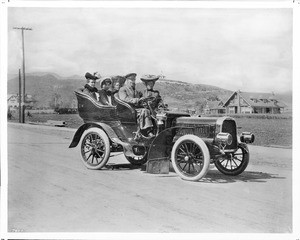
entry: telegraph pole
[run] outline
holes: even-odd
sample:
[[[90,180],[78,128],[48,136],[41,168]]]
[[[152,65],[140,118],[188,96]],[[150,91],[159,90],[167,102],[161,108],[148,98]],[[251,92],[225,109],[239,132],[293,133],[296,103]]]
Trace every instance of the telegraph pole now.
[[[22,117],[21,119],[22,114],[21,103],[21,94],[22,96],[21,87],[21,69],[19,69],[19,94],[18,98],[19,104],[19,123],[22,123]]]
[[[22,60],[23,78],[23,83],[22,94],[22,98],[21,109],[22,107],[21,113],[22,111],[21,118],[21,122],[24,123],[25,123],[25,55],[24,38],[24,30],[32,30],[31,28],[19,27],[14,27],[13,29],[21,30],[22,36]]]

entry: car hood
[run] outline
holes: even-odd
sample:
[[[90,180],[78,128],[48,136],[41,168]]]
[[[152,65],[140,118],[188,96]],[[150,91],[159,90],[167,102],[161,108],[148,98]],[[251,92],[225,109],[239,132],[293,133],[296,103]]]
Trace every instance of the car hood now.
[[[176,125],[186,125],[184,124],[191,125],[197,125],[201,124],[210,125],[215,125],[218,119],[217,117],[180,117],[176,119]]]

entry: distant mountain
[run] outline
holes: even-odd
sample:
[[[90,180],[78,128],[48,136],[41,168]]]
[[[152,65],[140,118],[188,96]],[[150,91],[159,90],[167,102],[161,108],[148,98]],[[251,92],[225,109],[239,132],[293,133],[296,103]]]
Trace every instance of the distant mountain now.
[[[62,78],[58,75],[50,73],[44,73],[40,75],[36,74],[26,74],[26,93],[31,94],[36,101],[37,99],[36,107],[54,107],[55,103],[63,107],[76,107],[76,99],[74,93],[74,91],[85,84],[85,80],[78,78]],[[18,76],[8,81],[8,94],[18,93]]]
[[[75,79],[79,80],[83,78],[85,76],[74,75],[66,77],[60,76],[59,74],[46,72],[32,72],[30,73],[26,73],[26,80],[29,76],[29,78],[33,76],[37,76],[40,77],[45,76],[50,74],[51,75],[52,75],[59,80],[70,79]],[[15,78],[18,78],[18,74],[8,74],[8,80],[11,80]]]
[[[185,109],[189,109],[193,108],[196,109],[204,105],[206,100],[223,100],[228,98],[232,93],[232,91],[227,90],[217,87],[209,85],[201,84],[194,84],[183,82],[184,81],[168,80],[165,79],[157,81],[155,85],[155,89],[159,90],[161,95],[166,103],[168,103],[171,108]],[[138,83],[136,88],[142,89],[144,84]]]
[[[26,93],[31,94],[36,101],[37,99],[36,107],[53,107],[58,104],[61,107],[77,107],[77,102],[74,93],[75,90],[81,87],[86,83],[84,77],[78,76],[78,75],[67,77],[62,77],[56,74],[44,72],[46,73],[28,73],[26,76]],[[170,108],[185,109],[189,109],[193,108],[197,110],[203,106],[207,100],[227,100],[232,93],[232,91],[209,85],[201,84],[193,84],[182,81],[166,79],[161,79],[156,82],[155,89],[159,90],[161,95]],[[18,76],[13,76],[8,82],[8,94],[18,93]],[[137,84],[137,89],[140,90],[144,88],[143,84],[139,80]],[[288,98],[289,95],[285,93],[283,101],[284,100],[292,101]],[[99,84],[95,87],[99,87]]]

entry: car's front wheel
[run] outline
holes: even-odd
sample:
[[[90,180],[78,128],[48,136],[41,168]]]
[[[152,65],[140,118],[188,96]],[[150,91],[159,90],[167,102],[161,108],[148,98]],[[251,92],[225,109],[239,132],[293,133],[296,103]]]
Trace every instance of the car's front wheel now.
[[[226,153],[226,155],[222,156],[215,160],[215,165],[218,170],[222,173],[226,175],[235,176],[240,174],[245,170],[248,165],[250,156],[249,155],[249,151],[247,145],[243,143],[240,143],[237,150],[233,153]]]
[[[109,158],[110,154],[110,144],[109,139],[107,135],[102,129],[98,128],[90,128],[84,132],[81,138],[80,151],[81,149],[82,160],[83,164],[89,169],[100,169],[105,166]]]
[[[209,169],[210,161],[210,156],[209,151],[205,143],[202,139],[197,136],[193,135],[184,135],[177,140],[173,146],[171,155],[172,165],[175,171],[182,179],[192,181],[197,181],[204,177]]]

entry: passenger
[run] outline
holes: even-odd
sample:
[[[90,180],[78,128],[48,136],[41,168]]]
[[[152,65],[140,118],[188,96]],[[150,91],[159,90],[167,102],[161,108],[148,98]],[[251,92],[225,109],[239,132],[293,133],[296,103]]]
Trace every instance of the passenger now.
[[[141,96],[141,94],[135,89],[136,73],[130,73],[125,76],[126,80],[126,82],[124,86],[120,88],[119,93],[119,98],[124,101],[136,108],[140,107],[140,101],[144,100],[145,98]],[[137,109],[138,115],[138,124],[139,124],[137,132],[143,134],[141,135],[152,137],[154,136],[152,132],[153,126],[153,124],[150,110],[146,108],[140,108],[142,109]]]
[[[85,93],[93,98],[97,100],[97,95],[95,94],[99,91],[98,90],[95,86],[96,82],[96,80],[99,78],[94,75],[93,75],[88,72],[85,75],[86,80],[87,78],[87,82],[84,87],[83,92],[84,93]]]
[[[112,93],[111,89],[112,81],[110,77],[106,77],[102,79],[100,83],[101,90],[99,90],[99,101],[101,104],[108,105],[116,105],[115,101],[114,96]]]
[[[113,88],[112,92],[114,96],[114,97],[119,98],[119,92],[120,88],[124,85],[125,79],[126,81],[125,77],[119,76],[115,76],[113,77],[112,78],[113,84]]]
[[[113,95],[117,98],[119,98],[119,93],[120,85],[120,81],[118,80],[116,80],[113,85]]]
[[[141,96],[140,96],[139,92],[135,90],[136,73],[130,73],[125,76],[126,81],[124,86],[120,88],[119,93],[119,98],[123,101],[128,103],[135,107],[138,107],[139,101]]]

